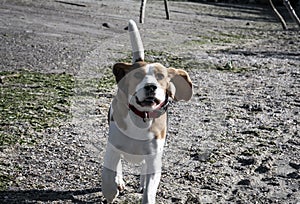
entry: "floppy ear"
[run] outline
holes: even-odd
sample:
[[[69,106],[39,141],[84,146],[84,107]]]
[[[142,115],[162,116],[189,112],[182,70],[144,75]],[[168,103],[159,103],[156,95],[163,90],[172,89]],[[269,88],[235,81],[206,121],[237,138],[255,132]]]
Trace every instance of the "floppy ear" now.
[[[170,82],[169,91],[171,93],[171,97],[176,101],[183,100],[187,101],[190,100],[193,94],[193,91],[192,82],[187,72],[181,69],[170,68],[168,69],[169,77],[171,78]]]
[[[115,77],[117,83],[119,83],[119,82],[129,71],[132,67],[132,64],[126,63],[116,63],[113,67],[113,73]]]

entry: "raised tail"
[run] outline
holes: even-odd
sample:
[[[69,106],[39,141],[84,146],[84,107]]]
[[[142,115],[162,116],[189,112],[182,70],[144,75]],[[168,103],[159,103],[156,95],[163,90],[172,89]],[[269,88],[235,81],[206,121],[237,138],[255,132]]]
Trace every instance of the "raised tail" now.
[[[129,24],[128,29],[130,37],[131,45],[132,45],[133,63],[140,61],[144,61],[144,49],[140,34],[136,24],[133,20],[129,20]]]

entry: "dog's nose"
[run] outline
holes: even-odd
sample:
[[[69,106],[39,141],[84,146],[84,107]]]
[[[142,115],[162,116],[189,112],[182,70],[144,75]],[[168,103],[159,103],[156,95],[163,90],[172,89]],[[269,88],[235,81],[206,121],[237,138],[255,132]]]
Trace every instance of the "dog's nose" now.
[[[149,84],[145,86],[144,89],[149,92],[154,92],[157,88],[157,86],[153,84]]]

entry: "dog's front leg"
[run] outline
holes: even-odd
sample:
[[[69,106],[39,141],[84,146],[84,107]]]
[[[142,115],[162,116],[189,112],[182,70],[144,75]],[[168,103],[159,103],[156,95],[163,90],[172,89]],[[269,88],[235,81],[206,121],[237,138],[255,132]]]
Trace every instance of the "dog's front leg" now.
[[[118,196],[120,190],[122,190],[126,187],[122,178],[122,172],[121,155],[110,145],[112,144],[108,144],[104,159],[104,164],[102,172],[102,192],[105,198],[107,199],[108,203],[112,202],[114,198]]]
[[[145,172],[142,171],[144,181],[140,181],[142,186],[144,183],[143,196],[143,204],[154,204],[155,202],[156,194],[160,180],[161,176],[161,168],[162,164],[161,159],[161,155],[160,153],[154,157],[146,159],[145,163],[143,168],[147,171]]]
[[[156,196],[156,194],[160,180],[161,176],[161,172],[156,173],[150,174],[145,175],[145,183],[146,181],[145,188],[143,194],[143,204],[155,204]]]

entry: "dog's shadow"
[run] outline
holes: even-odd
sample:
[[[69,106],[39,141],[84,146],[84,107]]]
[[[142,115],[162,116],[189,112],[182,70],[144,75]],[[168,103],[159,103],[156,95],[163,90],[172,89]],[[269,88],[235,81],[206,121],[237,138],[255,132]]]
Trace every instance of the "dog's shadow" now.
[[[53,190],[38,190],[34,189],[30,190],[12,190],[0,191],[0,203],[7,203],[11,204],[15,203],[17,204],[24,203],[55,202],[70,202],[79,204],[98,203],[106,203],[103,198],[101,193],[101,197],[98,193],[101,192],[101,188],[90,188],[92,189],[74,190],[59,191]],[[97,195],[93,195],[95,192]],[[81,198],[84,197],[84,199]]]

